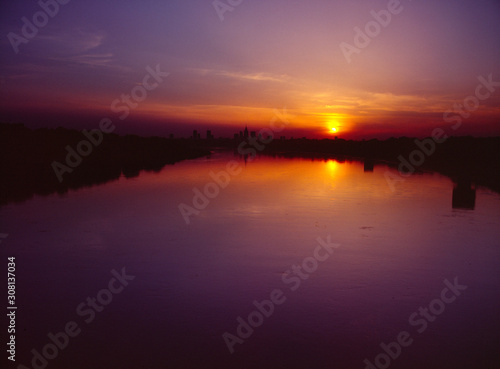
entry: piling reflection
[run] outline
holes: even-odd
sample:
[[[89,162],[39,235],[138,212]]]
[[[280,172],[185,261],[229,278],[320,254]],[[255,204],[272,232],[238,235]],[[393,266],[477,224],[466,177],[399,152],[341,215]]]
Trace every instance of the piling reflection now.
[[[452,208],[456,209],[475,210],[476,193],[476,189],[474,185],[469,178],[459,178],[456,183],[453,190],[452,201]]]
[[[368,159],[364,161],[364,172],[373,172],[374,170],[374,166],[375,164],[373,160],[370,160]]]

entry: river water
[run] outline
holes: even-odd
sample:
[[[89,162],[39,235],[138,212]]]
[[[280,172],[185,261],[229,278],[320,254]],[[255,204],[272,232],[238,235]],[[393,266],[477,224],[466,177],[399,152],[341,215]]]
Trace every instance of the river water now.
[[[51,195],[0,207],[1,232],[9,235],[1,243],[6,268],[8,255],[16,258],[16,365],[33,368],[209,368],[500,368],[497,350],[500,342],[500,196],[484,188],[466,189],[453,198],[454,184],[449,178],[429,173],[412,176],[396,183],[393,191],[384,176],[396,172],[383,165],[367,168],[360,162],[263,157],[247,162],[225,152],[207,158],[185,161],[157,172],[142,172],[137,178],[119,180],[61,195]],[[215,175],[225,188],[213,184]],[[466,193],[465,206],[459,195]],[[206,189],[209,198],[198,194]]]

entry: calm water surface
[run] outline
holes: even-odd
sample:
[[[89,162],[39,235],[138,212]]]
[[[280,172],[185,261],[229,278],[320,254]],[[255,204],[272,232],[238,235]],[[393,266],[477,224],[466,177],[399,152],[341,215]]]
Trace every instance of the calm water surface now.
[[[478,187],[473,211],[452,208],[453,181],[437,174],[415,175],[398,184],[392,193],[383,174],[389,169],[378,165],[373,172],[364,172],[363,163],[262,157],[248,163],[225,153],[207,158],[182,162],[156,173],[142,172],[138,178],[120,180],[58,196],[38,197],[24,203],[1,207],[2,232],[10,234],[2,243],[3,255],[17,257],[17,363],[32,368],[33,348],[39,352],[51,342],[47,334],[61,332],[73,320],[80,330],[48,363],[47,368],[368,368],[365,359],[384,368],[500,368],[497,350],[500,342],[500,195]],[[223,171],[229,161],[237,159],[242,171],[186,225],[178,207],[181,202],[192,206],[194,187],[202,190],[211,179],[209,173]],[[230,351],[223,337],[226,332],[236,337],[238,325],[257,309],[253,302],[268,300],[273,290],[281,291],[280,302],[269,317],[253,314],[257,326]],[[393,359],[383,354],[380,344],[394,342],[402,331],[408,332],[411,342]],[[117,294],[101,292],[122,268],[135,278]],[[454,281],[467,286],[457,297],[450,290],[444,297],[454,302],[439,303],[445,280]],[[330,255],[322,248],[320,262],[311,259],[319,253],[317,238],[328,239],[339,245]],[[87,299],[99,296],[107,305],[97,302],[91,322]],[[410,315],[432,305],[429,319],[418,314],[411,325]],[[287,273],[307,261],[297,275]]]

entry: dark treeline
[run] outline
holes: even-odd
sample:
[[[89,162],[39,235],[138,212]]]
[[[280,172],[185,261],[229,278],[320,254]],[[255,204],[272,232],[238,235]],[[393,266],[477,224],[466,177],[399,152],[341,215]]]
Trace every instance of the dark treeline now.
[[[364,161],[383,162],[395,167],[399,167],[403,174],[425,171],[435,171],[450,177],[456,182],[461,181],[469,181],[478,185],[482,185],[500,193],[500,137],[478,138],[468,137],[450,137],[440,144],[429,138],[418,141],[418,145],[415,138],[402,137],[383,140],[350,141],[341,139],[331,140],[314,140],[304,139],[274,140],[265,147],[264,153],[292,157],[337,158],[358,158]]]
[[[67,145],[76,151],[79,143],[83,140],[90,142],[80,131],[64,128],[31,130],[20,124],[8,124],[0,123],[0,169],[2,177],[0,184],[0,204],[16,201],[23,201],[35,195],[47,195],[55,192],[64,193],[71,189],[76,189],[117,179],[122,175],[129,177],[137,176],[141,170],[158,171],[168,164],[209,154],[208,150],[199,147],[190,140],[173,140],[157,137],[146,138],[133,135],[121,136],[114,134],[104,134],[101,143],[84,147],[92,150],[86,157],[78,154],[70,156],[73,165],[79,161],[77,156],[81,156],[81,162],[73,168],[66,162],[68,156]],[[55,161],[68,168],[71,172],[60,169],[62,182],[60,182],[51,164]]]
[[[321,159],[336,158],[340,160],[347,159],[356,159],[364,162],[367,167],[382,163],[399,169],[405,175],[427,171],[435,171],[463,184],[469,183],[486,187],[500,193],[500,137],[489,137],[479,138],[468,136],[435,139],[429,138],[419,139],[406,137],[392,138],[384,140],[375,139],[358,141],[339,139],[308,139],[304,138],[292,139],[274,139],[267,143],[256,137],[239,137],[232,139],[202,139],[194,140],[199,147],[212,148],[232,148],[236,153],[244,156],[267,155],[286,157],[314,158]]]
[[[67,163],[68,155],[68,146],[77,153],[78,143],[90,140],[80,131],[64,128],[31,130],[20,124],[0,124],[0,168],[2,176],[0,183],[0,204],[28,199],[34,195],[47,195],[55,192],[64,193],[69,190],[106,182],[117,179],[122,175],[128,178],[137,176],[141,170],[158,171],[168,164],[209,154],[212,149],[231,149],[238,153],[324,159],[330,158],[363,160],[368,168],[381,162],[400,169],[405,173],[416,173],[427,170],[441,173],[450,177],[456,182],[472,183],[484,186],[500,193],[500,137],[487,138],[451,137],[439,144],[429,138],[422,140],[404,137],[381,140],[352,141],[340,139],[276,139],[268,143],[263,143],[254,138],[220,139],[170,139],[158,137],[120,136],[113,134],[103,134],[102,142],[91,146],[91,153],[81,157],[81,163],[74,165],[78,158],[70,156],[73,167]],[[54,160],[62,165],[59,170],[63,180],[59,181],[53,166]],[[67,173],[62,166],[72,171]]]

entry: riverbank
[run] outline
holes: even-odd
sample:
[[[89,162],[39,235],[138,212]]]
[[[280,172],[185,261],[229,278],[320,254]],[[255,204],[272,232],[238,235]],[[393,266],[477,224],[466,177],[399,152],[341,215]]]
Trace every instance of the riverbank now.
[[[370,167],[379,163],[384,163],[399,170],[401,178],[424,171],[433,171],[448,176],[455,182],[464,181],[488,188],[500,194],[500,137],[477,138],[468,136],[466,137],[451,137],[442,142],[438,143],[429,138],[419,139],[404,137],[385,140],[349,141],[340,139],[332,140],[318,140],[300,139],[276,140],[267,145],[262,153],[266,155],[323,159],[330,158],[346,159],[351,158],[365,162]]]
[[[166,165],[172,165],[182,160],[198,158],[210,154],[208,149],[199,147],[189,140],[174,140],[158,137],[141,137],[133,135],[121,136],[114,134],[107,134],[98,145],[89,150],[89,145],[81,145],[83,141],[91,142],[81,131],[63,128],[31,130],[20,124],[6,124],[0,123],[0,170],[2,177],[0,184],[0,204],[25,201],[35,195],[48,195],[56,192],[62,194],[68,191],[116,180],[122,176],[129,178],[138,176],[141,170],[159,171]]]

